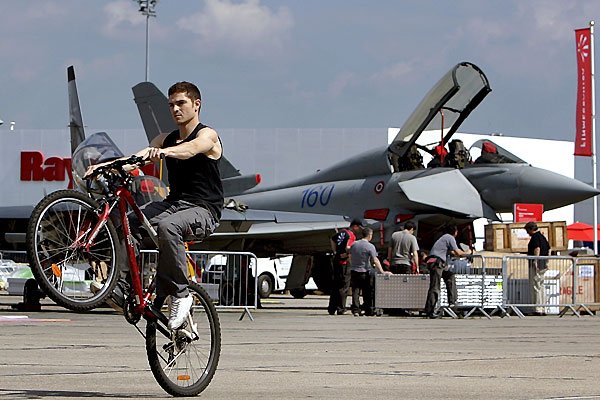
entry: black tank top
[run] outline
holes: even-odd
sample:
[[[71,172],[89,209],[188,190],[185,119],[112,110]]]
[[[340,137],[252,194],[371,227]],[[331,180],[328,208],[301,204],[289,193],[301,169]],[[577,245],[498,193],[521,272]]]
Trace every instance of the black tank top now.
[[[209,158],[205,154],[201,153],[187,159],[183,160],[170,157],[166,157],[165,161],[168,171],[168,178],[170,187],[170,191],[166,200],[170,201],[183,200],[206,208],[212,213],[215,218],[220,219],[223,205],[223,189],[219,169],[220,159],[216,160]],[[172,131],[165,139],[162,147],[166,148],[190,141],[196,138],[199,131],[207,126],[200,123],[188,137],[182,141],[178,143],[179,135],[179,130]]]

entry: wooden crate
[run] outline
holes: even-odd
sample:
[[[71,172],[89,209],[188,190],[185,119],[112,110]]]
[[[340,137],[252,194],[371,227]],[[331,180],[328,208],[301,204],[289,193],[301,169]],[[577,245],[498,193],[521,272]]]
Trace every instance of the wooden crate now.
[[[562,251],[567,250],[568,246],[567,225],[565,221],[557,221],[555,222],[551,222],[550,245],[552,251]]]
[[[510,252],[510,248],[508,239],[507,228],[507,224],[496,223],[494,224],[489,224],[484,227],[485,231],[485,235],[484,250],[488,251],[503,252]]]
[[[527,253],[530,237],[524,228],[526,223],[512,223],[508,225],[508,230],[510,251],[514,253]],[[537,225],[540,232],[545,236],[549,243],[551,243],[551,239],[552,231],[550,222],[536,222]]]

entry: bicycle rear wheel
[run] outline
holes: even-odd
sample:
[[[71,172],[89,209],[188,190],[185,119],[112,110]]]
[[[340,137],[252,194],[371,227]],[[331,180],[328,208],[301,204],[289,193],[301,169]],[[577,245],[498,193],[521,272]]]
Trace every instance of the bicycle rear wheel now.
[[[97,213],[98,205],[95,201],[82,193],[70,190],[61,190],[50,194],[41,200],[32,212],[27,231],[27,250],[33,274],[42,290],[59,305],[75,311],[87,311],[100,305],[111,292],[116,282],[118,266],[116,243],[117,235],[114,226],[110,220],[101,228],[92,245],[87,249],[82,246],[99,220]]]
[[[218,314],[210,298],[204,289],[197,284],[190,282],[189,289],[190,293],[194,298],[194,305],[191,312],[193,321],[197,326],[197,337],[190,338],[184,334],[182,330],[177,330],[171,337],[167,337],[157,329],[158,321],[148,321],[146,331],[146,349],[150,367],[155,378],[161,387],[168,393],[174,396],[195,396],[204,390],[212,380],[218,364],[221,346],[221,335]],[[185,331],[191,331],[188,323]]]

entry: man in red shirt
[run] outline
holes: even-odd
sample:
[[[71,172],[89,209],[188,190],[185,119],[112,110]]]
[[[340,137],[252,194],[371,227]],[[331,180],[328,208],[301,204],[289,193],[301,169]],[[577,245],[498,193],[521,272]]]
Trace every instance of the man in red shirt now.
[[[353,219],[349,228],[341,230],[333,236],[330,241],[331,247],[334,254],[333,267],[333,283],[329,301],[328,310],[330,315],[336,314],[341,315],[346,312],[346,303],[347,295],[350,285],[350,265],[348,262],[349,249],[356,240],[356,234],[359,233],[364,225],[363,221],[359,219]]]

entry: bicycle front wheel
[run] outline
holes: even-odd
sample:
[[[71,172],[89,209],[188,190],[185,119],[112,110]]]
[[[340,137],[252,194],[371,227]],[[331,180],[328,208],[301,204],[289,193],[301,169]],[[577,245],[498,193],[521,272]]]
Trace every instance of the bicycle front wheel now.
[[[97,211],[99,206],[95,201],[82,193],[70,190],[61,190],[50,194],[41,200],[32,212],[27,231],[27,249],[32,271],[41,289],[60,306],[76,311],[87,311],[100,305],[111,292],[116,282],[118,266],[116,243],[118,238],[112,221],[107,220],[98,233],[91,246],[86,248],[84,244],[99,221]]]
[[[191,312],[193,322],[196,326],[196,334],[188,335],[192,330],[189,325],[183,329],[175,331],[171,337],[167,337],[157,329],[158,321],[148,321],[146,331],[146,349],[150,367],[155,378],[162,388],[168,393],[174,396],[195,396],[201,392],[207,387],[215,373],[219,360],[221,344],[220,324],[217,312],[210,298],[204,289],[195,283],[190,283],[189,290],[194,299],[194,305]]]

